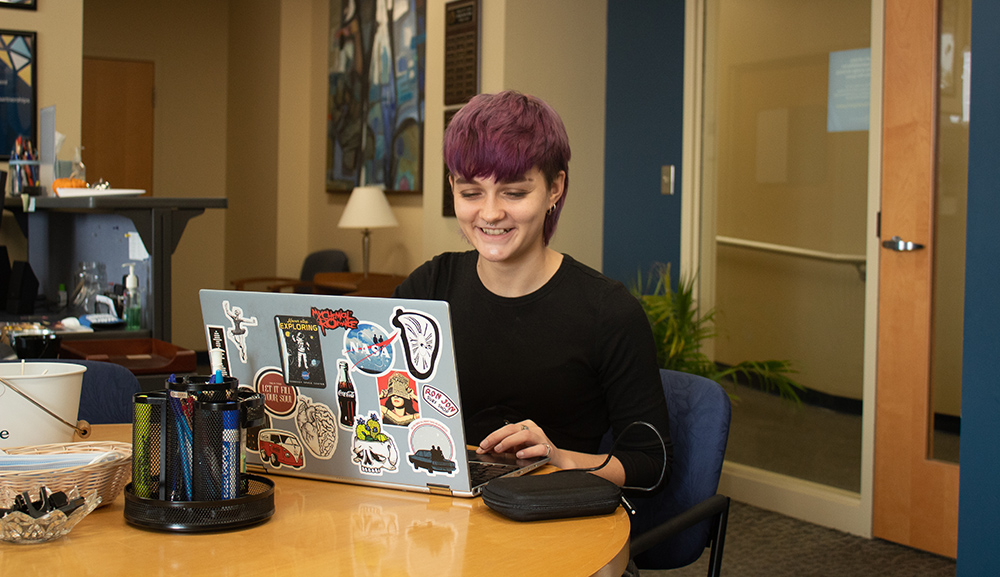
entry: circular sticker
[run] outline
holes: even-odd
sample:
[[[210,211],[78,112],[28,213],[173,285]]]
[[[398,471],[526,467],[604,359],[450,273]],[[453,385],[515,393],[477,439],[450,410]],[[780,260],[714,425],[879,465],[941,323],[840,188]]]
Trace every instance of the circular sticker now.
[[[433,446],[439,448],[446,459],[455,459],[455,446],[448,428],[443,423],[429,419],[418,419],[410,428],[408,440],[411,452],[429,448]]]
[[[350,360],[352,366],[368,374],[377,375],[386,372],[393,364],[393,351],[392,342],[398,334],[394,333],[390,338],[384,329],[373,323],[367,322],[360,322],[357,328],[351,329],[346,332],[344,339],[345,356]]]
[[[279,416],[283,416],[291,414],[295,406],[296,400],[296,392],[294,388],[286,384],[282,373],[277,368],[268,368],[259,372],[256,381],[256,391],[265,397],[265,408],[270,412]]]

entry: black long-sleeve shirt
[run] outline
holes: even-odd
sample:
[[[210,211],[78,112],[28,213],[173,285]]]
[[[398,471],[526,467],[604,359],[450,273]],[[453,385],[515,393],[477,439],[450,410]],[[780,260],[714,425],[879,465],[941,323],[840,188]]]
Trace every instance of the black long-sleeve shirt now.
[[[615,438],[633,421],[645,421],[655,426],[667,442],[668,476],[672,450],[669,437],[669,418],[656,363],[656,355],[651,330],[639,302],[622,285],[565,255],[558,271],[541,289],[519,298],[505,298],[488,291],[476,273],[477,251],[441,254],[417,269],[395,292],[395,297],[449,301],[467,443],[476,444],[507,421],[534,420],[558,448],[597,454],[602,437],[610,428]],[[646,427],[633,427],[614,451],[625,471],[625,486],[649,487],[656,483],[663,468],[663,450],[657,438]]]

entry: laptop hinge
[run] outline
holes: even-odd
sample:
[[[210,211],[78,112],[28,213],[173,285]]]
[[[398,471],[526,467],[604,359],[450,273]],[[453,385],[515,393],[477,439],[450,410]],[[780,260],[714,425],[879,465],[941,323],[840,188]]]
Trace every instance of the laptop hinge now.
[[[431,483],[427,483],[427,487],[432,494],[447,496],[452,496],[453,492],[448,486]]]
[[[268,470],[263,465],[254,463],[247,463],[246,466],[247,473],[266,474]]]

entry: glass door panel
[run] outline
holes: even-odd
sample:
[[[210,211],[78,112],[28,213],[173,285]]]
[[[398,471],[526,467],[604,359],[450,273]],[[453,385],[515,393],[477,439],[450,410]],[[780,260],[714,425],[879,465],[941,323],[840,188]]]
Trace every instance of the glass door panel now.
[[[709,0],[707,8],[703,174],[705,203],[714,203],[715,251],[714,278],[717,330],[714,358],[722,364],[787,358],[798,371],[796,379],[809,389],[806,406],[797,407],[749,387],[738,387],[727,460],[854,491],[860,491],[866,236],[871,3],[866,0]]]
[[[959,432],[961,395],[965,260],[969,119],[968,81],[970,72],[971,0],[942,0],[940,7],[940,28],[938,116],[934,261],[934,285],[932,373],[931,377],[934,432],[929,454],[933,458],[957,463],[959,455]]]

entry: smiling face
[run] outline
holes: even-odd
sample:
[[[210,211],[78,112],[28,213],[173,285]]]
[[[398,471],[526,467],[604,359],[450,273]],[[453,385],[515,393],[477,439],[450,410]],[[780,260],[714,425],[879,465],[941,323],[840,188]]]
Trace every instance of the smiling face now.
[[[544,252],[543,228],[547,211],[562,196],[565,173],[560,171],[549,188],[542,172],[536,167],[524,174],[523,178],[510,182],[499,182],[494,178],[475,178],[470,181],[460,177],[451,177],[456,215],[463,235],[478,251],[481,259],[496,263],[516,263],[530,257],[540,255]]]

